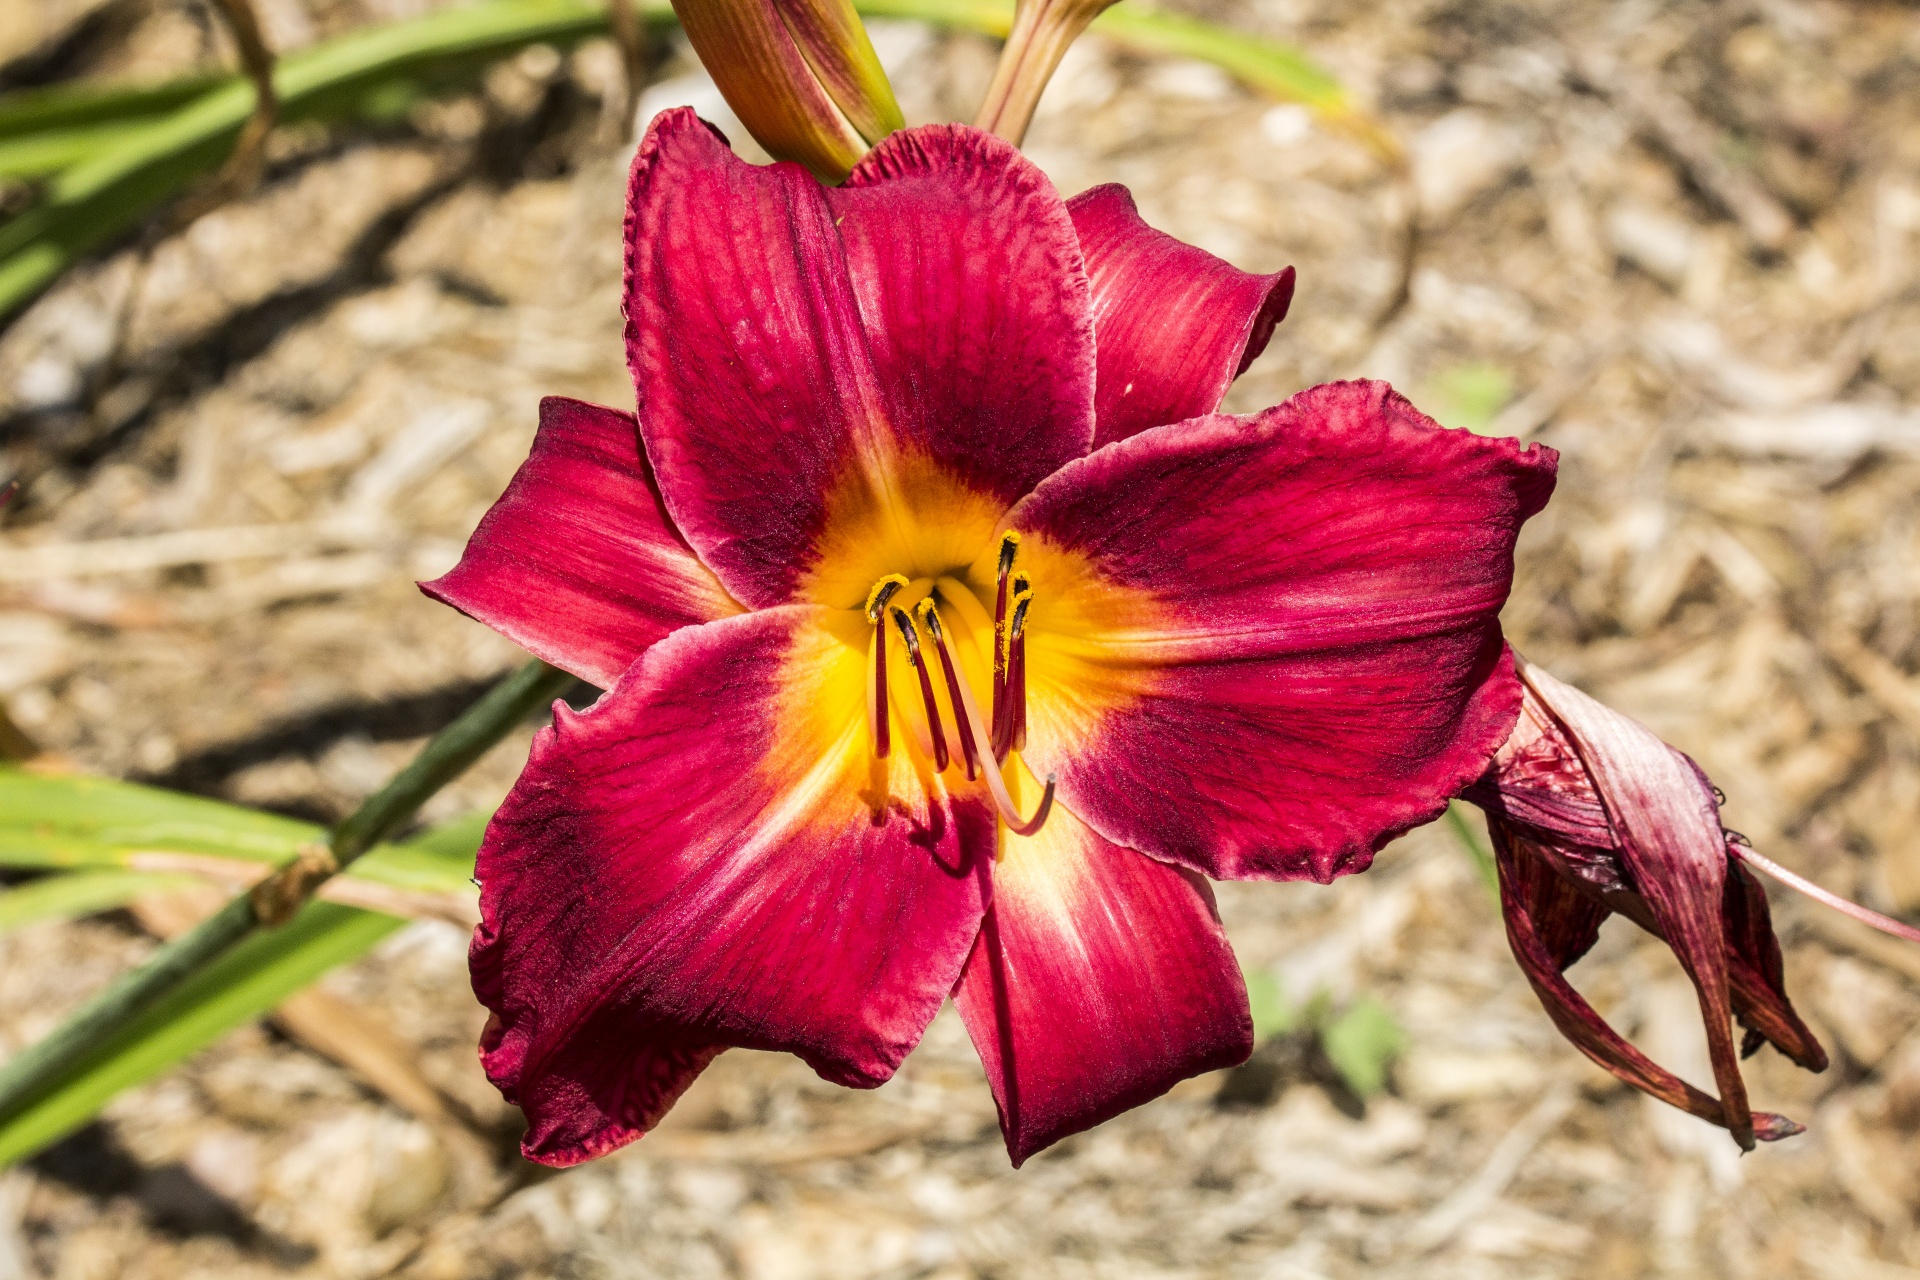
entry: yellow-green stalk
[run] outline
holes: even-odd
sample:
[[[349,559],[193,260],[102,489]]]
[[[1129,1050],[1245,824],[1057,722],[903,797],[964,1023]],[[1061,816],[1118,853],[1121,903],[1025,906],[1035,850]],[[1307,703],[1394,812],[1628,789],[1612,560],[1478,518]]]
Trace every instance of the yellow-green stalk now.
[[[992,83],[973,124],[1018,146],[1023,139],[1043,91],[1068,48],[1114,0],[1017,0],[1014,23],[1003,50]]]

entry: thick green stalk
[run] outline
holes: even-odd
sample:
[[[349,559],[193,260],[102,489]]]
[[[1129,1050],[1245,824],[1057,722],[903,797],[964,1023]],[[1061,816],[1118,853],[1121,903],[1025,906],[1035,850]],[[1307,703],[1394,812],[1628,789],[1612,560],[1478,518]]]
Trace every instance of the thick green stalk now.
[[[569,686],[574,677],[535,660],[505,679],[453,723],[432,738],[410,764],[336,828],[318,862],[305,853],[248,894],[239,895],[208,920],[160,947],[148,961],[89,1002],[46,1038],[22,1051],[0,1068],[0,1121],[6,1120],[58,1082],[60,1075],[129,1021],[252,933],[264,920],[282,923],[327,875],[350,864],[411,817],[419,806],[526,718]]]

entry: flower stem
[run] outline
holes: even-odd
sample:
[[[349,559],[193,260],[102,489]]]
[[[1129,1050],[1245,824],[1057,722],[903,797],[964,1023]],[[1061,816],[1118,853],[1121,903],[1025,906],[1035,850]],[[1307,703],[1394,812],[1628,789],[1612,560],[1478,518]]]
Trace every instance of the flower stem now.
[[[248,893],[237,896],[206,921],[163,945],[143,964],[87,1003],[52,1033],[0,1066],[0,1121],[17,1114],[121,1026],[260,927],[288,920],[322,882],[357,859],[413,816],[423,802],[462,772],[524,719],[570,686],[575,678],[536,659],[506,678],[431,740],[409,764],[335,829],[326,847],[308,849]]]
[[[1002,51],[993,80],[974,121],[975,126],[1018,146],[1022,142],[1043,92],[1070,45],[1113,0],[1018,0],[1014,23]]]
[[[1474,866],[1484,884],[1498,903],[1499,897],[1499,883],[1495,858],[1467,819],[1462,801],[1450,801],[1444,817],[1451,832]]]

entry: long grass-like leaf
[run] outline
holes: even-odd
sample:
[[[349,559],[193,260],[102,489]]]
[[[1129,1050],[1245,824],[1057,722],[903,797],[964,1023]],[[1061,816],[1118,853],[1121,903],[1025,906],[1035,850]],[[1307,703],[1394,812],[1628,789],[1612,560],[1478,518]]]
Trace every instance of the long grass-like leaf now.
[[[222,860],[275,866],[293,857],[303,845],[325,840],[326,832],[319,826],[223,802],[115,780],[75,775],[50,775],[0,767],[0,866],[34,869],[173,870],[189,866],[184,860],[169,866],[167,857],[203,859],[210,868]],[[472,854],[485,819],[483,814],[415,842],[381,845],[350,866],[342,875],[402,889],[471,899]]]
[[[116,1094],[166,1071],[234,1029],[258,1017],[335,966],[362,955],[406,922],[392,917],[316,901],[284,927],[255,935],[125,1025],[117,1034],[63,1075],[59,1083],[0,1121],[0,1168],[29,1155],[86,1123]]]
[[[53,874],[11,889],[0,890],[0,935],[40,921],[74,918],[120,907],[143,895],[204,882],[179,874],[111,869]]]
[[[40,152],[22,151],[16,165],[50,166],[59,147],[70,167],[60,168],[42,201],[0,228],[0,322],[16,312],[80,259],[140,222],[158,206],[213,169],[229,151],[252,108],[252,89],[236,76],[206,90],[171,114],[84,149],[73,132]],[[494,57],[536,42],[569,43],[605,31],[605,9],[586,0],[494,0],[348,36],[283,59],[274,74],[283,120],[337,114],[386,86]],[[1383,153],[1393,154],[1391,139],[1351,106],[1336,80],[1299,50],[1193,19],[1120,4],[1100,16],[1094,29],[1143,52],[1200,58],[1213,62],[1263,92],[1307,104],[1326,118],[1357,132]],[[1004,36],[1011,22],[1012,0],[856,0],[856,7],[867,16],[913,19]],[[110,92],[67,104],[67,116],[42,110],[44,128],[129,120],[147,111],[134,94],[127,92],[116,116]],[[655,25],[673,20],[668,0],[645,0],[638,8]],[[0,98],[0,136],[4,136],[9,104]],[[32,115],[16,106],[16,118]]]
[[[252,110],[252,88],[235,79],[209,91],[126,142],[63,172],[51,183],[43,201],[0,228],[0,319],[18,309],[86,253],[137,224],[149,211],[216,166],[229,151]],[[533,42],[577,40],[604,27],[604,11],[581,0],[497,0],[490,4],[444,11],[421,19],[357,33],[282,59],[274,78],[283,120],[324,112],[401,74],[426,74],[447,61],[504,55]]]
[[[72,129],[92,125],[150,119],[167,114],[234,77],[218,74],[188,76],[150,84],[113,84],[75,83],[16,90],[0,95],[0,138],[13,138],[31,134]]]
[[[363,955],[406,922],[394,916],[313,901],[285,926],[255,934],[131,1021],[62,1076],[59,1082],[0,1119],[0,1167],[26,1157],[89,1121],[115,1094],[155,1077],[208,1046],[228,1032],[264,1014],[332,968]],[[414,841],[386,848],[418,859],[421,865],[438,864],[470,873],[485,818],[482,814],[440,827]]]

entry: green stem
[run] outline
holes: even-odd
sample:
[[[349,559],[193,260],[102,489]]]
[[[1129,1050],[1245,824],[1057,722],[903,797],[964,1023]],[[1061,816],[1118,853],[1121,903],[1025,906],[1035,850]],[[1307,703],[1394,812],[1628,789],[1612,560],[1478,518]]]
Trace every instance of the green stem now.
[[[59,1077],[127,1022],[252,933],[262,923],[256,913],[256,894],[239,894],[205,922],[164,944],[143,964],[87,1003],[51,1034],[0,1066],[0,1121],[11,1117],[56,1083]],[[467,768],[514,727],[570,686],[574,677],[536,660],[513,673],[427,743],[415,759],[335,829],[328,844],[333,862],[342,870],[413,816],[423,802]],[[309,894],[318,880],[303,885]]]
[[[1463,803],[1458,800],[1450,801],[1445,817],[1448,827],[1475,866],[1484,882],[1497,901],[1499,894],[1498,873],[1494,857],[1467,819]]]

